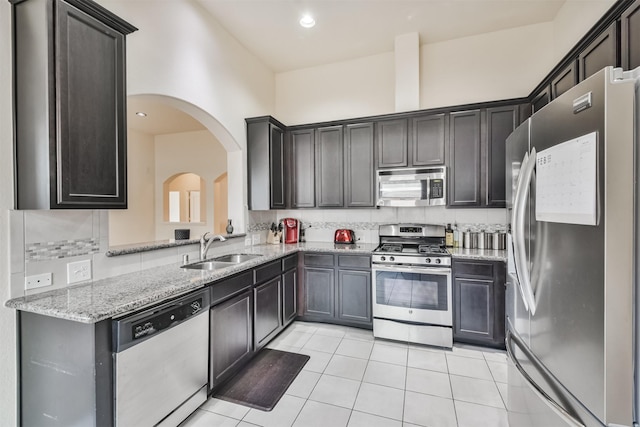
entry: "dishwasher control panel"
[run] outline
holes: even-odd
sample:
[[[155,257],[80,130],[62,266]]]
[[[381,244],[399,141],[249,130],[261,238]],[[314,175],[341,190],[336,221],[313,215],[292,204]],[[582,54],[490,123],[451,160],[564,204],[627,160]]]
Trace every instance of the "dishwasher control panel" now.
[[[114,352],[118,352],[134,345],[161,331],[171,328],[196,315],[209,309],[209,293],[204,290],[170,302],[133,314],[122,319],[113,321],[113,346]]]
[[[203,297],[191,302],[187,305],[182,305],[156,314],[151,317],[132,324],[131,329],[132,338],[135,340],[155,333],[171,327],[177,323],[182,321],[202,311],[203,303]]]

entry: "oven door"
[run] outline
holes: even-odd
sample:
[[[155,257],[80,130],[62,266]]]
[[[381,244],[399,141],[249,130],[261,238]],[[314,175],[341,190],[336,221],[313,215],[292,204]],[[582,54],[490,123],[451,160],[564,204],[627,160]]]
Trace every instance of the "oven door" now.
[[[381,265],[377,264],[372,267],[373,305],[373,318],[396,320],[425,324],[452,326],[452,289],[451,268],[397,266]]]

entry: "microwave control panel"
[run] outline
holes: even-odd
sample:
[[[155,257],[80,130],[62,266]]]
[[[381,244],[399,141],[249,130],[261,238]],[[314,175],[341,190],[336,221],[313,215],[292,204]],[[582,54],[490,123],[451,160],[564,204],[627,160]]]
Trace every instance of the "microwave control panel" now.
[[[430,180],[430,198],[433,199],[443,198],[444,196],[444,183],[443,179],[434,179]]]

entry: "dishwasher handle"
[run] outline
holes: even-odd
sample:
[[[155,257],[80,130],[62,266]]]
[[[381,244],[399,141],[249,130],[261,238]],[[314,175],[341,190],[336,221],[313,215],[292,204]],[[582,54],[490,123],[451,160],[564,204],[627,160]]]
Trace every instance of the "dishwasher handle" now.
[[[162,332],[180,324],[201,313],[208,313],[210,303],[208,289],[191,293],[185,296],[136,313],[112,322],[113,342],[113,352],[118,353],[147,340]]]

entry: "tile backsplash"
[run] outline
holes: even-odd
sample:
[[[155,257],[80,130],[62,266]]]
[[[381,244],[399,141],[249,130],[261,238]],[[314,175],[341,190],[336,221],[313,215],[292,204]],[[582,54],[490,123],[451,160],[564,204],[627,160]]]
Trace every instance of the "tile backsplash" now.
[[[91,260],[93,280],[116,276],[162,265],[180,262],[186,253],[192,261],[199,257],[198,244],[189,245],[111,257],[107,257],[109,227],[107,210],[21,211],[9,211],[11,257],[10,262],[11,298],[67,287],[67,264],[74,261]],[[265,243],[270,224],[282,218],[291,217],[301,220],[306,232],[306,241],[332,242],[335,228],[347,228],[355,230],[356,238],[365,243],[378,243],[378,225],[390,223],[407,222],[441,224],[476,225],[480,227],[488,225],[503,225],[507,222],[505,209],[449,209],[439,208],[404,208],[309,210],[248,211],[247,239],[231,239],[225,242],[217,242],[209,253],[213,255],[234,248],[243,249],[245,241]],[[52,273],[52,286],[35,290],[25,291],[25,277],[44,273]]]
[[[107,257],[108,243],[108,211],[98,210],[23,211],[15,210],[9,212],[11,260],[10,265],[11,298],[67,287],[67,263],[90,259],[92,268],[92,279],[95,280],[138,271],[162,265],[181,262],[183,255],[187,254],[191,260],[197,260],[199,256],[198,244],[188,245],[112,257]],[[52,273],[52,286],[25,291],[25,276]],[[234,239],[226,242],[216,242],[210,251],[212,255],[236,246],[244,247],[244,239]]]
[[[271,224],[287,217],[299,219],[304,227],[307,241],[332,242],[335,230],[339,228],[346,228],[354,230],[358,240],[365,243],[378,243],[379,239],[378,230],[380,225],[391,223],[410,222],[432,224],[456,224],[464,230],[468,227],[481,229],[504,228],[507,222],[506,209],[450,209],[443,207],[392,208],[387,207],[376,209],[330,209],[262,211],[249,211],[248,233],[265,235]]]

